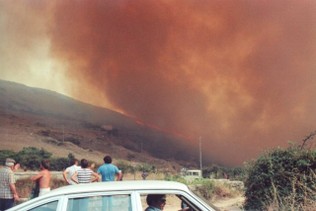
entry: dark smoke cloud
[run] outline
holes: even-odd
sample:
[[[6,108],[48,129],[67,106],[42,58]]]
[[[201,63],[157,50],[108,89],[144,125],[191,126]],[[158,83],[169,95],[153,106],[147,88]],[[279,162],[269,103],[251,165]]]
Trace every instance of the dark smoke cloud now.
[[[171,131],[176,131],[188,137],[192,146],[196,146],[200,135],[203,141],[203,155],[205,159],[226,164],[238,164],[255,157],[265,149],[277,146],[286,146],[289,141],[299,140],[315,129],[316,85],[315,57],[316,51],[316,1],[297,1],[195,1],[191,0],[141,1],[132,0],[68,1],[59,0],[50,11],[53,16],[47,26],[52,48],[51,52],[54,57],[67,64],[67,76],[70,81],[75,80],[80,84],[72,94],[78,98],[88,98],[82,95],[82,89],[89,93],[90,100],[96,102],[101,93],[116,108],[145,121]],[[99,90],[90,93],[86,90]]]

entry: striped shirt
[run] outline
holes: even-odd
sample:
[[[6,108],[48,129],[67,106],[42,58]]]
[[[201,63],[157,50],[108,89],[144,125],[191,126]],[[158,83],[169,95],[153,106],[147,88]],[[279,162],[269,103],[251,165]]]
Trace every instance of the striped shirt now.
[[[93,171],[91,169],[87,168],[80,168],[82,169],[78,169],[77,172],[78,183],[90,183],[92,179],[92,175]]]
[[[0,198],[3,199],[11,199],[13,198],[13,194],[10,188],[10,184],[14,184],[15,182],[14,174],[12,170],[8,167],[2,167],[4,168],[0,168]]]

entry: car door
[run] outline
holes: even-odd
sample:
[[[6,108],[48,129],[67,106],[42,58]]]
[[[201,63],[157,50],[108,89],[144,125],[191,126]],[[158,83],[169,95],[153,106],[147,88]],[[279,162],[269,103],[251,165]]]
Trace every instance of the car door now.
[[[166,196],[166,202],[164,207],[164,211],[168,211],[181,210],[185,208],[187,208],[184,210],[191,211],[215,211],[216,209],[211,207],[196,196],[193,193],[187,192],[180,190],[148,190],[144,191],[138,191],[139,197],[140,195],[141,204],[142,208],[139,210],[145,210],[148,205],[146,201],[147,196],[151,194],[162,194]]]

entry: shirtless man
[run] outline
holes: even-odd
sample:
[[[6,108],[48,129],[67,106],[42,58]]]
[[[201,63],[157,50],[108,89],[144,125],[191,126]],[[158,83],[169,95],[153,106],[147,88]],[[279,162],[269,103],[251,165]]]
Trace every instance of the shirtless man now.
[[[41,164],[40,165],[41,171],[36,175],[32,177],[31,176],[31,180],[35,182],[39,182],[39,187],[40,191],[39,192],[39,196],[40,196],[50,191],[50,185],[51,175],[49,169],[49,161],[47,160],[42,160]]]

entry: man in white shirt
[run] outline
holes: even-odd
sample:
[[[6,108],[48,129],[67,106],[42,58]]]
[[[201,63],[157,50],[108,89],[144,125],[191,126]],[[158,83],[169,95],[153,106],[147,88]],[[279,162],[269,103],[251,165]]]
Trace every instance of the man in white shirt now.
[[[71,178],[77,170],[81,168],[82,167],[78,166],[79,162],[77,159],[75,159],[71,161],[71,166],[68,167],[64,170],[63,175],[64,178],[67,183],[71,185],[76,184]]]

